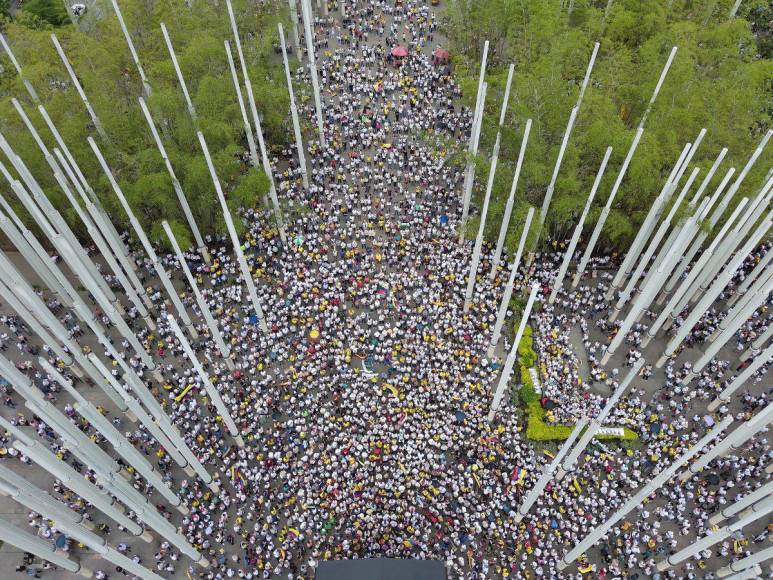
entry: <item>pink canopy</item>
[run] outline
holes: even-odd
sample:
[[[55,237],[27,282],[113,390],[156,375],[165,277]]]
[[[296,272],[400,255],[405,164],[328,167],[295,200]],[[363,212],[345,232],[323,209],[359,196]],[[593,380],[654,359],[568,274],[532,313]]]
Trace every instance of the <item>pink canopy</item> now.
[[[395,57],[399,57],[400,58],[408,56],[408,49],[402,46],[395,46],[391,51],[391,55]]]

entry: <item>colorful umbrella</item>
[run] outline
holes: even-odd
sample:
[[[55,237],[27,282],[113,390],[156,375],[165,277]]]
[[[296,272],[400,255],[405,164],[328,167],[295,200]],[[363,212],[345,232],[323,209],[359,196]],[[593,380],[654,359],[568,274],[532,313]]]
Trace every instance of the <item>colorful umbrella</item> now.
[[[402,46],[395,46],[391,51],[391,55],[395,57],[399,57],[400,58],[408,56],[408,49]]]

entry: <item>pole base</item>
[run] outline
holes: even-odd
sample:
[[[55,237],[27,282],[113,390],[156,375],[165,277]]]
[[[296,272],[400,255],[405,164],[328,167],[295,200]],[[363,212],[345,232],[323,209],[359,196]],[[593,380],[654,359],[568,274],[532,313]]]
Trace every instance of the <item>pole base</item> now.
[[[614,353],[612,352],[606,351],[602,358],[600,362],[601,365],[604,366],[608,363],[611,357]]]
[[[143,318],[143,320],[148,328],[150,330],[154,332],[157,328],[157,326],[150,316],[146,316],[148,317]]]
[[[181,503],[180,505],[176,506],[177,511],[183,515],[185,516],[189,514],[190,512],[186,505]]]
[[[707,409],[709,412],[713,412],[717,410],[720,406],[722,404],[726,402],[719,398],[717,398],[708,405]]]
[[[666,354],[665,353],[656,361],[655,366],[657,368],[662,368],[667,361],[670,357]]]
[[[153,302],[150,300],[149,296],[145,293],[143,293],[141,297],[143,302],[148,309],[152,309],[154,306]]]
[[[138,420],[137,416],[132,412],[130,410],[126,410],[125,413],[126,416],[131,422],[136,423]]]
[[[215,482],[213,481],[208,484],[208,486],[213,493],[218,494],[220,491],[220,486]]]
[[[147,530],[145,530],[139,537],[145,542],[150,544],[153,540],[153,536],[151,532]]]
[[[84,527],[89,530],[93,530],[96,528],[95,527],[94,523],[90,520],[89,520],[84,517],[79,523]]]
[[[645,348],[650,342],[654,337],[649,335],[650,334],[645,334],[644,338],[642,340],[641,344],[641,348]]]
[[[92,570],[89,569],[82,566],[81,567],[77,573],[81,576],[87,578],[92,578],[94,574]]]
[[[670,568],[671,566],[667,559],[660,562],[656,565],[657,570],[661,572],[662,572]]]
[[[229,371],[233,372],[236,368],[235,363],[229,358],[225,358],[226,365],[229,370]]]
[[[245,447],[245,444],[243,439],[241,435],[234,437],[237,447],[241,449]]]
[[[709,524],[712,526],[716,526],[726,518],[720,512],[709,519]]]
[[[202,246],[198,248],[198,249],[201,254],[204,261],[207,266],[210,266],[212,261],[208,249],[204,246]]]
[[[199,336],[199,334],[193,325],[193,324],[190,325],[185,327],[189,335],[193,340],[197,340]]]
[[[183,467],[184,472],[190,477],[192,477],[196,475],[196,473],[194,469],[189,465],[187,465],[184,469]]]
[[[203,568],[208,568],[210,565],[209,560],[205,558],[202,555],[202,558],[196,562],[197,565]]]
[[[686,385],[690,383],[697,375],[695,372],[691,371],[681,380],[681,385]]]
[[[82,369],[77,365],[75,364],[71,364],[68,368],[73,374],[79,378],[83,378],[84,377],[84,373]]]

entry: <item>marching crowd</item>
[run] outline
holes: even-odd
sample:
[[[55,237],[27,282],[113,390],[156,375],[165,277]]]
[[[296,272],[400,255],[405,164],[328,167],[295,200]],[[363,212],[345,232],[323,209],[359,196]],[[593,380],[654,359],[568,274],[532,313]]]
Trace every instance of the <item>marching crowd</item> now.
[[[259,330],[227,238],[210,238],[211,266],[193,251],[185,254],[237,367],[230,371],[203,323],[196,323],[201,337],[193,343],[245,439],[244,449],[235,446],[163,315],[152,334],[127,307],[138,337],[161,365],[165,384],[154,389],[195,454],[222,485],[217,495],[196,478],[177,475],[167,454],[144,429],[110,418],[152,460],[191,510],[177,522],[183,534],[212,562],[208,570],[193,566],[165,541],[151,559],[132,556],[165,577],[236,578],[311,578],[320,560],[374,557],[442,559],[451,578],[610,577],[711,577],[705,563],[712,556],[743,556],[749,545],[731,540],[668,573],[657,574],[654,561],[709,531],[708,519],[718,507],[763,483],[771,449],[763,437],[683,485],[672,482],[612,530],[596,550],[559,575],[559,559],[640,487],[705,434],[712,423],[701,410],[732,377],[734,361],[713,361],[690,386],[679,383],[687,369],[669,361],[659,383],[648,364],[606,422],[636,432],[636,442],[592,442],[566,480],[550,484],[522,523],[514,520],[515,511],[555,450],[555,443],[538,447],[526,440],[526,418],[516,399],[506,396],[492,424],[485,420],[509,344],[507,337],[490,360],[485,355],[510,263],[493,264],[485,249],[471,311],[462,310],[471,246],[457,243],[462,168],[444,161],[452,148],[465,148],[472,113],[460,104],[461,90],[447,68],[431,58],[437,23],[433,9],[421,0],[347,2],[345,18],[317,19],[314,29],[324,102],[326,143],[308,142],[310,187],[302,187],[301,171],[291,154],[275,161],[278,195],[290,203],[287,247],[283,247],[270,215],[259,209],[245,209],[242,242],[254,274],[269,333]],[[571,425],[582,416],[595,416],[628,369],[604,369],[598,362],[611,329],[606,323],[609,257],[597,258],[576,290],[566,284],[553,307],[546,300],[566,245],[557,243],[517,275],[516,293],[537,282],[542,288],[540,306],[530,319],[543,404],[551,403],[547,424]],[[61,396],[54,381],[32,365],[29,331],[16,316],[3,316],[2,350],[16,341],[20,364],[53,401]],[[747,417],[766,405],[770,394],[757,388],[740,395],[741,403],[719,411]],[[15,424],[29,424],[68,460],[53,431],[31,414],[12,409]],[[766,309],[737,334],[741,350],[766,329],[772,317]],[[628,336],[628,367],[640,357],[639,338],[649,319]],[[87,511],[84,501],[59,484],[54,493],[78,511]],[[710,313],[689,337],[699,344],[717,323]],[[30,522],[44,538],[56,535],[49,523],[30,513]],[[73,314],[56,310],[76,339],[83,334]],[[160,314],[170,308],[159,286],[150,294]],[[183,303],[196,320],[202,320],[192,293],[184,292]],[[771,248],[769,244],[748,260],[733,285]],[[94,431],[70,406],[66,413],[90,435]],[[7,408],[15,407],[11,388],[0,384]],[[394,58],[391,49],[398,44],[408,48],[408,57]],[[98,577],[119,577],[126,572],[104,567]],[[168,271],[180,269],[173,255],[162,258]],[[135,369],[142,366],[125,344],[123,350]],[[141,260],[149,284],[153,284],[151,263]],[[152,493],[136,473],[135,486]],[[5,453],[20,457],[4,438]],[[493,281],[481,273],[499,269]],[[101,522],[101,531],[120,537]]]

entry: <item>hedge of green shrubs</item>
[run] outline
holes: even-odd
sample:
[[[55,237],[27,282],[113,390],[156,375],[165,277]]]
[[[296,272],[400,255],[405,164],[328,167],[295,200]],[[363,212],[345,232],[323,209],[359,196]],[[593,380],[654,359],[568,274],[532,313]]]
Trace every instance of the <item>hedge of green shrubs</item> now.
[[[527,418],[527,425],[526,434],[527,438],[533,441],[559,441],[566,440],[570,435],[573,427],[564,425],[549,425],[544,421],[546,413],[540,402],[540,396],[536,391],[529,370],[537,364],[537,355],[533,348],[532,328],[527,325],[518,346],[521,380],[522,385],[517,395],[526,410]],[[638,435],[628,428],[624,428],[624,436],[606,435],[599,435],[595,438],[601,440],[633,440],[638,439]]]

